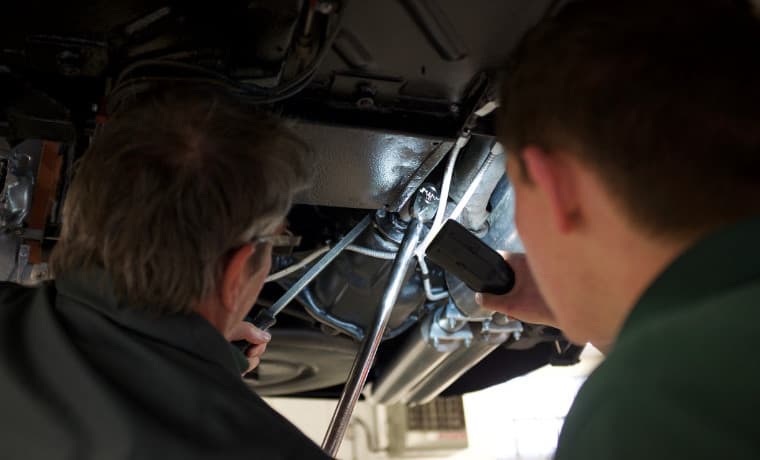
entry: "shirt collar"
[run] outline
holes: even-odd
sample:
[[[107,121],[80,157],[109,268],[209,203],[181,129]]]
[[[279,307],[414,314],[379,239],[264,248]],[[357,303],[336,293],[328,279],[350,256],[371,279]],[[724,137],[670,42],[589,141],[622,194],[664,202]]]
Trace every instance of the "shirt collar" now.
[[[755,217],[721,229],[705,237],[684,252],[667,268],[658,277],[644,293],[625,322],[620,334],[621,338],[646,322],[654,320],[664,312],[688,307],[695,302],[760,278],[760,217]]]
[[[128,306],[117,298],[110,278],[103,270],[94,269],[83,271],[73,271],[57,276],[55,283],[58,294],[67,297],[95,310],[122,326],[176,348],[181,349],[202,359],[219,365],[238,376],[247,369],[248,362],[244,355],[227,341],[208,321],[196,313],[157,316]]]

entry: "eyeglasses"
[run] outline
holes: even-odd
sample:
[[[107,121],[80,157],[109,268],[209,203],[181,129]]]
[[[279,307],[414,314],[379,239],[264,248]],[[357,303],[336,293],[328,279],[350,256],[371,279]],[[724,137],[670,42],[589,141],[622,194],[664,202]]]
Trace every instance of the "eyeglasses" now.
[[[289,230],[285,230],[283,233],[261,236],[254,238],[251,242],[256,244],[263,243],[271,244],[272,248],[273,254],[278,255],[291,255],[293,249],[301,244],[302,236],[296,236]]]

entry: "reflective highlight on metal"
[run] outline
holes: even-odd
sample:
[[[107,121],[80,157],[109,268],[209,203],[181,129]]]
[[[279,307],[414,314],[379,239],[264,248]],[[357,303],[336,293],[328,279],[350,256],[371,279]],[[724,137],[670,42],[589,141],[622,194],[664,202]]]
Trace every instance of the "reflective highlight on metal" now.
[[[286,291],[280,299],[268,309],[271,315],[275,316],[286,306],[318,275],[349,245],[368,227],[372,219],[371,215],[367,215],[342,239],[332,248],[317,262],[294,284]]]
[[[361,393],[374,360],[379,345],[410,265],[413,259],[415,249],[421,234],[423,226],[421,221],[413,218],[408,225],[405,236],[393,265],[388,284],[375,317],[375,321],[365,339],[356,357],[344,389],[335,411],[322,446],[326,453],[332,457],[336,455],[348,426],[352,412]]]
[[[372,399],[380,404],[393,404],[405,401],[405,397],[431,372],[446,361],[462,344],[469,344],[472,339],[472,333],[466,322],[458,322],[453,329],[447,329],[451,323],[445,318],[447,306],[438,309],[433,313],[426,316],[419,326],[417,332],[409,337],[403,347],[382,377],[375,382]]]
[[[519,321],[509,320],[506,316],[496,314],[493,320],[484,322],[480,326],[474,325],[475,332],[471,343],[467,346],[459,348],[452,352],[442,364],[426,375],[422,381],[405,399],[408,404],[417,405],[428,403],[481,361],[489,354],[508,340],[511,335],[519,335],[523,329],[522,325]]]
[[[486,158],[462,196],[449,218],[460,222],[472,231],[479,232],[488,217],[487,204],[489,199],[500,178],[504,175],[504,151],[501,145],[497,141],[490,150]],[[486,175],[489,180],[484,182]],[[463,214],[465,210],[469,212]]]
[[[8,155],[0,154],[0,230],[12,230],[22,227],[23,223],[31,209],[32,196],[41,148],[33,149],[28,146],[39,147],[34,143],[26,143],[10,151]]]
[[[411,216],[419,219],[423,221],[428,221],[433,219],[437,210],[440,198],[439,192],[433,184],[426,183],[419,189],[412,202],[410,212]]]
[[[303,122],[299,123],[298,136],[314,149],[314,179],[310,188],[300,193],[296,199],[297,203],[369,209],[385,209],[396,213],[413,196],[429,174],[440,163],[453,143],[439,138],[387,130],[365,129]]]
[[[42,241],[45,232],[40,228],[28,228],[28,219],[32,210],[34,191],[43,151],[43,141],[35,140],[27,140],[18,144],[11,150],[4,139],[0,138],[0,281],[7,281],[27,285],[34,285],[49,278],[49,271],[46,263],[33,263],[30,259],[30,240]]]
[[[384,404],[423,404],[432,400],[499,346],[505,343],[512,337],[517,338],[523,329],[522,323],[512,320],[501,314],[495,314],[479,324],[461,313],[451,302],[425,318],[417,334],[411,335],[402,350],[384,375],[376,382],[372,400]]]
[[[344,321],[330,314],[324,309],[317,304],[310,289],[305,288],[297,298],[301,302],[308,314],[321,323],[325,324],[353,338],[358,341],[364,340],[364,330],[360,327],[350,322]]]

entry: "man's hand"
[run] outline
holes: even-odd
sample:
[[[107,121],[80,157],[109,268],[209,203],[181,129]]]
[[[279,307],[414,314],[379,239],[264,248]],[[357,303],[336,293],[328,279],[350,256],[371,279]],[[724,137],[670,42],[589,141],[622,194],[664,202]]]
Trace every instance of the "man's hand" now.
[[[504,258],[512,267],[515,273],[515,285],[511,292],[505,295],[477,294],[476,301],[486,309],[500,312],[519,320],[535,324],[540,324],[557,327],[556,319],[541,295],[529,268],[525,254],[515,253],[503,253]]]
[[[230,334],[229,341],[236,341],[243,340],[253,345],[246,353],[249,363],[249,368],[243,374],[250,372],[258,366],[260,362],[260,358],[266,350],[267,343],[272,339],[269,333],[258,328],[249,322],[243,321],[236,326]]]

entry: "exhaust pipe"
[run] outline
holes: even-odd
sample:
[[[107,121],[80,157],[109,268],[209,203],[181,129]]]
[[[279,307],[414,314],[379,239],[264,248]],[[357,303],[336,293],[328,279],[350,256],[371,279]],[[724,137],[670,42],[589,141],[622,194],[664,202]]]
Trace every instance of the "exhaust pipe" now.
[[[511,320],[501,314],[495,314],[479,323],[471,322],[452,302],[425,317],[419,329],[410,337],[397,357],[389,366],[389,371],[377,381],[373,390],[372,398],[375,402],[383,404],[422,404],[433,399],[490,353],[513,336],[518,336],[522,331],[522,322]],[[477,331],[473,335],[473,327]]]
[[[487,322],[481,324],[471,343],[468,347],[461,347],[452,353],[442,366],[437,367],[423,378],[405,399],[409,405],[421,405],[429,402],[439,395],[463,375],[485,358],[489,354],[508,340],[511,335],[523,331],[521,322],[508,320],[503,324],[497,325]],[[500,315],[501,318],[507,318]]]
[[[459,323],[449,327],[448,321],[444,316],[446,308],[439,308],[424,318],[416,332],[409,337],[402,350],[388,367],[389,371],[382,376],[374,385],[372,399],[381,404],[392,404],[406,402],[405,398],[413,388],[445,361],[464,343],[470,343],[472,339],[472,333],[466,322]]]

